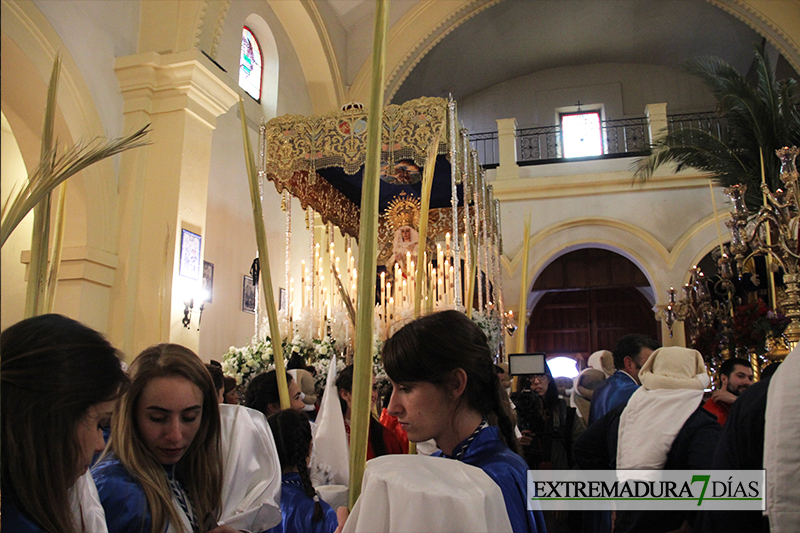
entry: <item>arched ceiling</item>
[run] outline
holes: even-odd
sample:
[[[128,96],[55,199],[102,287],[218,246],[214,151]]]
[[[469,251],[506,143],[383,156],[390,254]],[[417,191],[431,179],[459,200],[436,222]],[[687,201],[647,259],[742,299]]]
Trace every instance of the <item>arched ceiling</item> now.
[[[743,72],[747,72],[753,57],[753,44],[764,38],[742,21],[708,0],[476,0],[470,1],[432,0],[461,6],[462,11],[474,9],[477,15],[433,22],[431,26],[442,24],[446,27],[454,20],[467,20],[450,30],[435,29],[443,35],[435,44],[424,44],[418,50],[409,50],[389,86],[387,97],[397,103],[421,96],[446,96],[451,92],[456,99],[462,99],[492,86],[517,77],[560,67],[612,63],[623,63],[677,66],[688,59],[702,55],[715,55],[721,57]],[[363,34],[371,33],[374,4],[371,0],[322,0],[346,39],[347,85],[354,83],[352,72],[358,72],[366,62],[372,40]],[[404,20],[425,7],[431,0],[390,0],[390,23],[397,32]]]
[[[704,0],[608,0],[596,1],[574,0],[539,0],[529,1],[505,0],[480,13],[457,28],[428,53],[410,73],[394,96],[394,101],[403,101],[420,96],[445,96],[449,93],[460,99],[512,78],[559,67],[609,63],[636,63],[675,66],[690,58],[701,55],[716,55],[725,59],[743,72],[747,71],[753,56],[753,43],[762,39],[743,23]]]

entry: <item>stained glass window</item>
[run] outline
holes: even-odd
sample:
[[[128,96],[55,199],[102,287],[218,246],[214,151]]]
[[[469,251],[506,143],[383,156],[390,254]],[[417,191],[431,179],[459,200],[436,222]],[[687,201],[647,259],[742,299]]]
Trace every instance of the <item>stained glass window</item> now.
[[[598,111],[561,114],[561,125],[563,145],[563,157],[568,158],[603,155],[600,115]]]
[[[243,89],[256,100],[260,102],[262,83],[262,56],[260,47],[256,38],[248,27],[243,27],[239,75],[239,86]]]

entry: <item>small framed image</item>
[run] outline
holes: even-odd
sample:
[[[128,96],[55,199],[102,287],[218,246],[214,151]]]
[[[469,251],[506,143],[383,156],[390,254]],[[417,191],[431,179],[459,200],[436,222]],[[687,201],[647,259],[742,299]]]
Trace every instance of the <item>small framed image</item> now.
[[[203,273],[202,288],[205,294],[205,302],[209,303],[213,303],[213,286],[214,268],[214,264],[203,260]]]
[[[242,307],[242,311],[248,313],[255,314],[256,302],[256,288],[253,282],[253,278],[248,275],[244,275],[243,278]]]
[[[282,310],[287,309],[288,305],[287,298],[287,292],[285,288],[279,288],[279,295],[278,306],[279,304],[278,311]]]
[[[182,228],[179,273],[180,276],[196,280],[200,279],[201,270],[200,257],[202,236]]]

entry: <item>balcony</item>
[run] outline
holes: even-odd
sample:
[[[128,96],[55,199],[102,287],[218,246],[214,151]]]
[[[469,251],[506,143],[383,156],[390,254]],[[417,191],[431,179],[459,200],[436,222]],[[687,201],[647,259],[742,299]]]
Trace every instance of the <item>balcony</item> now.
[[[652,117],[639,117],[602,121],[603,154],[595,156],[576,158],[564,158],[561,147],[561,129],[559,125],[528,128],[516,128],[515,133],[515,143],[516,165],[523,166],[568,162],[645,156],[651,141],[650,136],[653,129],[658,133],[657,123],[665,124],[669,131],[680,129],[690,129],[707,131],[725,140],[725,121],[713,112],[703,113],[679,114],[666,116],[666,121],[657,121]],[[470,142],[472,149],[477,151],[483,168],[494,169],[500,165],[500,136],[498,132],[470,133]]]

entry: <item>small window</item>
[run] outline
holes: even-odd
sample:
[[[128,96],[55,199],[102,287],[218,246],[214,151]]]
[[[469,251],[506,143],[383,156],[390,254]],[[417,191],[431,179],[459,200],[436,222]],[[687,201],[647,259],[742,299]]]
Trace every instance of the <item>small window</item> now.
[[[248,27],[244,25],[242,36],[242,42],[240,59],[239,86],[252,97],[259,102],[261,97],[262,79],[262,56],[260,47],[256,38]]]
[[[561,114],[561,125],[563,148],[563,157],[571,158],[603,155],[600,114],[598,111],[582,112]]]

